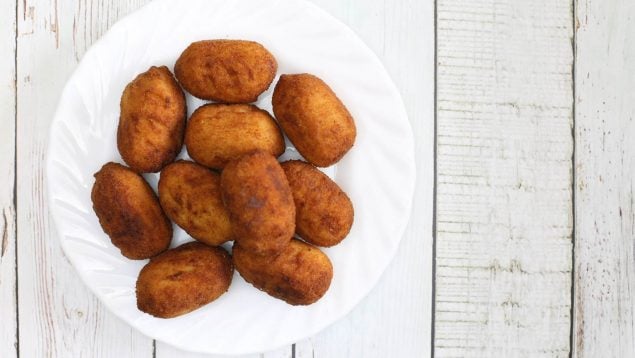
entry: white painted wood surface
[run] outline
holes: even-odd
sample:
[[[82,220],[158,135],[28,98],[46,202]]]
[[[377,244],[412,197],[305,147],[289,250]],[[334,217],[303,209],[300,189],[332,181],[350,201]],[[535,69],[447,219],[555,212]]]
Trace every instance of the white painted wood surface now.
[[[15,177],[15,58],[15,37],[16,33],[15,10],[16,2],[13,0],[0,2],[0,47],[3,51],[3,56],[0,56],[0,109],[2,113],[0,117],[0,276],[0,357],[11,357],[17,355],[16,286],[16,264],[15,215],[16,211],[14,199]]]
[[[437,357],[567,357],[569,353],[572,231],[572,60],[572,14],[570,1],[454,0],[439,0],[437,11],[437,121],[436,302],[434,349]]]
[[[634,325],[635,303],[635,69],[635,2],[628,0],[578,1],[576,11],[576,57],[575,110],[576,116],[575,191],[575,298],[573,347],[574,357],[635,357],[635,329]]]
[[[1,8],[2,44],[13,54],[13,45],[17,42],[17,54],[4,58],[0,64],[9,88],[2,87],[2,110],[10,115],[2,118],[1,168],[5,176],[1,177],[0,203],[7,214],[7,251],[2,258],[2,343],[0,356],[15,356],[17,352],[14,342],[19,323],[20,354],[24,356],[199,357],[148,339],[113,317],[83,285],[60,249],[47,209],[44,182],[44,158],[46,151],[48,129],[62,86],[84,53],[116,20],[148,0],[79,0],[71,2],[51,0],[6,1]],[[430,352],[432,225],[432,172],[423,169],[431,166],[433,143],[433,42],[433,4],[410,0],[391,6],[379,0],[359,1],[315,0],[317,4],[349,24],[382,59],[403,94],[416,136],[419,179],[412,222],[395,261],[377,287],[360,306],[338,324],[315,337],[275,351],[248,356],[266,358],[314,356],[330,357],[347,356],[383,357],[391,353],[403,356],[422,356]],[[15,246],[13,216],[14,151],[17,146],[17,212],[18,246],[19,308],[16,315],[15,301]],[[12,69],[17,60],[17,75]],[[17,133],[12,127],[17,120]]]

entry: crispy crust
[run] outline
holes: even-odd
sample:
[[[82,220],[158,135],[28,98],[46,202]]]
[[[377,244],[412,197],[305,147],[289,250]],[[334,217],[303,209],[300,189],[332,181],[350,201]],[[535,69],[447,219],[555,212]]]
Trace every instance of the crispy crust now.
[[[160,318],[171,318],[188,313],[213,301],[226,292],[230,286],[233,274],[233,266],[230,255],[222,247],[211,247],[198,242],[191,242],[167,251],[151,260],[141,271],[137,280],[136,286],[137,306],[139,310]]]
[[[188,123],[185,136],[185,142],[188,153],[195,161],[210,168],[221,169],[230,161],[237,159],[243,155],[259,149],[277,157],[281,155],[285,149],[284,139],[281,131],[274,119],[269,113],[253,105],[238,104],[234,105],[208,104],[198,108],[192,115]]]
[[[126,163],[134,170],[140,173],[160,171],[162,167],[174,160],[181,150],[185,126],[186,112],[186,106],[184,93],[166,66],[154,67],[139,75],[130,83],[126,87],[122,95],[120,105],[120,118],[117,133],[117,144],[119,152]]]
[[[175,65],[175,75],[183,87],[194,96],[203,99],[226,103],[248,103],[255,102],[260,94],[269,88],[277,72],[277,62],[271,53],[259,43],[251,41],[235,40],[206,40],[192,43],[182,52]]]
[[[352,117],[346,108],[327,84],[317,77],[309,74],[297,74],[293,75],[282,75],[275,88],[272,101],[274,114],[284,131],[300,153],[312,164],[319,167],[327,167],[339,161],[350,149],[353,145],[356,137],[356,128]]]
[[[334,181],[313,166],[302,161],[295,160],[282,163],[281,165],[286,175],[293,195],[296,208],[296,233],[304,240],[314,245],[328,247],[338,244],[347,236],[352,226],[354,215],[353,205],[348,197]]]
[[[243,246],[259,254],[268,255],[274,255],[282,251],[288,244],[295,231],[295,208],[291,191],[283,171],[274,157],[267,153],[259,151],[243,156],[238,160],[231,162],[226,166],[221,175],[221,185],[223,200],[230,213],[230,220],[235,240],[240,241]]]
[[[261,290],[276,298],[283,300],[292,305],[308,305],[317,301],[328,291],[333,275],[333,267],[328,257],[317,248],[294,238],[283,252],[275,257],[257,255],[236,243],[233,248],[233,260],[237,270],[245,280]]]
[[[131,259],[145,259],[157,255],[168,248],[172,237],[172,227],[170,222],[163,212],[156,196],[152,189],[140,175],[125,166],[112,162],[104,165],[95,175],[96,179],[91,194],[94,210],[104,231],[108,235],[115,246],[120,249],[122,254]]]
[[[232,239],[229,218],[229,214],[222,201],[220,187],[220,175],[204,167],[192,162],[181,160],[167,166],[162,170],[158,186],[159,198],[162,207],[168,217],[195,239],[209,245],[220,245]]]

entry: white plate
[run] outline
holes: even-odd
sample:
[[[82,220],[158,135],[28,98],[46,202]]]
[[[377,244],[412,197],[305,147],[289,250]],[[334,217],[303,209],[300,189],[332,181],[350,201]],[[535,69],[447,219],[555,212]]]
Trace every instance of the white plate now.
[[[115,315],[148,336],[185,350],[221,354],[243,354],[271,350],[315,334],[349,312],[374,286],[395,253],[408,221],[415,180],[414,147],[411,129],[399,94],[379,60],[350,29],[311,3],[299,0],[262,1],[258,0],[198,0],[194,1],[161,0],[153,2],[117,23],[86,54],[64,89],[51,127],[47,171],[50,206],[64,251],[85,283]],[[294,307],[258,291],[236,274],[228,292],[213,303],[184,316],[168,320],[158,319],[137,310],[134,287],[138,272],[146,262],[125,259],[103,232],[93,211],[90,199],[93,175],[106,161],[122,161],[116,149],[115,133],[118,120],[120,96],[125,85],[139,73],[154,65],[166,65],[171,68],[181,51],[193,41],[213,38],[249,39],[260,42],[274,54],[279,64],[278,74],[308,72],[319,76],[333,88],[355,118],[358,132],[355,146],[340,162],[326,171],[350,196],[355,208],[355,222],[349,236],[339,245],[325,250],[334,264],[334,277],[329,291],[319,302],[305,307]],[[271,112],[272,86],[256,103]],[[172,247],[190,239],[181,229],[175,231]],[[188,109],[190,113],[202,102],[188,96]],[[157,175],[147,175],[149,181],[156,186]],[[291,147],[286,156],[294,156]]]

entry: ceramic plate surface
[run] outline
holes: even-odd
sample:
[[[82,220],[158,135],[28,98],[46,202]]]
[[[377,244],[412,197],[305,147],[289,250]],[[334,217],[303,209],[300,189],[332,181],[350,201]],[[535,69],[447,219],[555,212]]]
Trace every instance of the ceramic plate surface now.
[[[264,2],[257,0],[197,0],[193,1],[159,0],[151,3],[120,21],[87,52],[64,89],[51,127],[47,168],[48,192],[51,210],[64,251],[85,283],[114,314],[146,335],[185,350],[219,354],[242,354],[267,351],[311,336],[345,315],[372,289],[394,255],[408,222],[415,181],[414,147],[411,129],[399,94],[379,60],[350,29],[311,3],[300,0],[276,0]],[[334,263],[334,276],[330,289],[319,302],[305,307],[290,306],[259,291],[248,284],[236,273],[230,290],[214,302],[187,315],[167,320],[152,317],[136,309],[135,284],[138,273],[147,261],[132,261],[123,257],[103,232],[92,209],[90,193],[94,180],[93,175],[107,161],[123,162],[116,148],[116,131],[121,93],[127,83],[153,65],[167,65],[171,70],[180,53],[193,41],[215,38],[246,39],[260,42],[276,57],[279,64],[278,74],[308,72],[320,77],[333,88],[355,118],[358,132],[355,146],[340,162],[324,171],[348,193],[354,205],[355,221],[349,236],[339,245],[324,250]],[[271,112],[272,85],[255,104]],[[172,247],[191,240],[182,230],[176,229]],[[188,96],[188,113],[204,102]],[[289,144],[283,159],[300,157]],[[157,174],[144,176],[156,188]],[[188,158],[184,149],[180,157]]]

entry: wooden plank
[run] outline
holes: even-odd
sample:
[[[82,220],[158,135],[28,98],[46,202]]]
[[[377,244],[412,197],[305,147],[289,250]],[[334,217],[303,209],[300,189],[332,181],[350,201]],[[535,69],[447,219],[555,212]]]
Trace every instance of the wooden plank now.
[[[18,225],[19,327],[20,355],[24,357],[43,357],[47,356],[68,357],[150,357],[152,353],[152,341],[136,332],[105,310],[94,295],[87,290],[62,252],[51,221],[49,217],[44,185],[45,172],[44,159],[46,155],[48,128],[62,87],[87,47],[101,35],[116,19],[139,5],[143,1],[113,0],[106,1],[88,0],[73,2],[52,0],[27,0],[18,2],[17,98],[17,167]]]
[[[573,352],[575,357],[635,357],[635,343],[634,313],[635,307],[635,144],[635,75],[635,4],[629,0],[616,0],[604,1],[589,0],[576,2],[576,66],[575,86],[576,142],[575,165],[576,170],[575,201],[575,255]]]
[[[16,266],[15,197],[14,193],[15,185],[15,88],[15,64],[16,8],[17,4],[15,0],[0,2],[0,46],[3,50],[3,54],[0,58],[0,111],[2,115],[0,119],[0,261],[0,316],[2,320],[0,327],[0,357],[12,357],[17,356],[17,333]]]
[[[433,2],[413,0],[386,2],[382,0],[314,0],[314,2],[350,26],[381,59],[402,94],[410,119],[416,140],[417,182],[411,221],[395,258],[376,287],[350,314],[318,335],[295,344],[295,357],[421,357],[430,354],[431,318],[432,254],[433,137],[434,127],[434,13]]]
[[[435,356],[565,357],[569,356],[572,250],[572,34],[572,1],[439,0],[437,17],[437,212],[435,337],[434,346]]]

